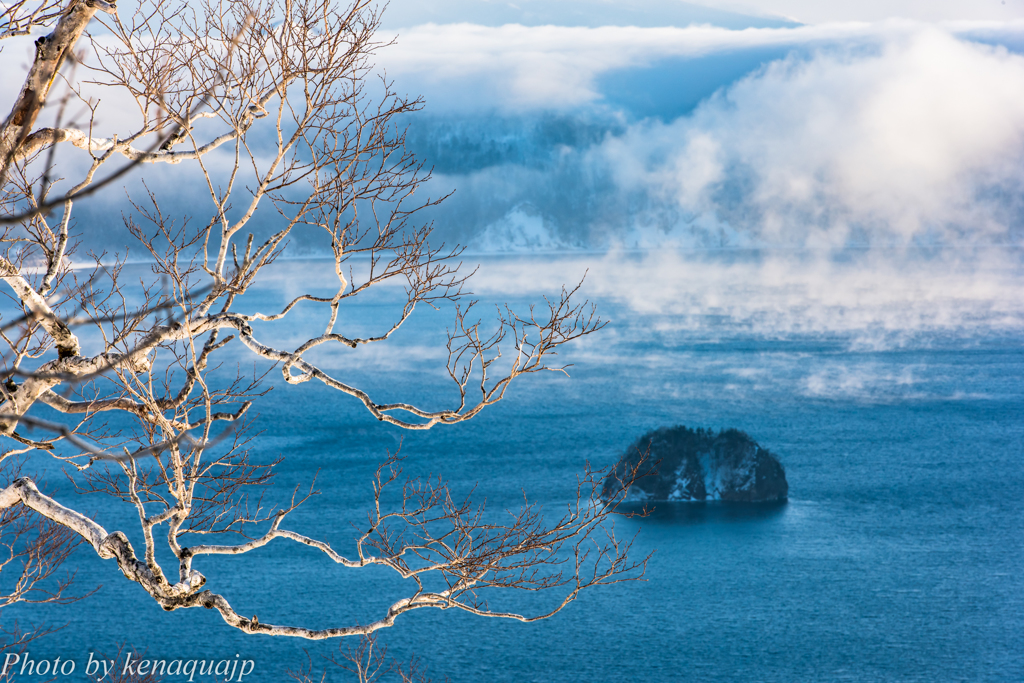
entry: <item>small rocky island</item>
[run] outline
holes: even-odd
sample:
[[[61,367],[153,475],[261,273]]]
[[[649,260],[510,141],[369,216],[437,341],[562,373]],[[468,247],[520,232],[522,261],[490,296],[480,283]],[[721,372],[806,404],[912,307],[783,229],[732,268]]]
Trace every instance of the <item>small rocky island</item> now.
[[[627,489],[626,501],[696,501],[715,500],[741,502],[764,502],[785,500],[789,492],[783,466],[768,450],[761,447],[747,434],[736,429],[715,431],[678,426],[658,429],[643,435],[630,447],[604,481],[601,497],[608,499],[620,492],[628,472],[637,471],[639,478]]]

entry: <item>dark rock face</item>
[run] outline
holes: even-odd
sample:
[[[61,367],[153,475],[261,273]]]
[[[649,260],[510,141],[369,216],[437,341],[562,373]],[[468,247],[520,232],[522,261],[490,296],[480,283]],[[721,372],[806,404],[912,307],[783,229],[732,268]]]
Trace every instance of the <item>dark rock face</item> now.
[[[642,476],[629,487],[625,499],[632,501],[695,501],[714,500],[744,502],[761,502],[785,500],[788,494],[788,485],[783,466],[768,450],[761,447],[744,432],[734,429],[715,431],[679,426],[659,429],[644,435],[630,447],[604,482],[602,496],[607,499],[619,492],[626,474],[635,470]],[[642,454],[649,451],[648,459],[641,463]]]

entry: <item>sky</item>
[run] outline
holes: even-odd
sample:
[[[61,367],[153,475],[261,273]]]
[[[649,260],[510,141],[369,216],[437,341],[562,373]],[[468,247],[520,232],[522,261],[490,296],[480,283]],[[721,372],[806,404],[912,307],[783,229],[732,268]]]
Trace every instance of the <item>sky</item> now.
[[[508,23],[598,26],[602,25],[679,26],[694,22],[721,25],[757,22],[794,22],[804,24],[856,21],[873,22],[893,18],[901,18],[932,22],[966,20],[1005,21],[1024,18],[1024,0],[832,0],[705,0],[699,3],[670,0],[521,0],[517,2],[478,0],[393,0],[389,5],[388,26],[410,26],[423,23],[454,23],[465,22],[486,25],[499,25]]]
[[[728,0],[712,0],[701,4],[713,7],[766,16],[780,16],[804,23],[817,23],[839,21],[877,21],[895,17],[909,18],[927,21],[980,20],[1005,21],[1024,17],[1024,4],[1018,0],[858,0],[854,2],[842,0],[742,0],[735,2]]]

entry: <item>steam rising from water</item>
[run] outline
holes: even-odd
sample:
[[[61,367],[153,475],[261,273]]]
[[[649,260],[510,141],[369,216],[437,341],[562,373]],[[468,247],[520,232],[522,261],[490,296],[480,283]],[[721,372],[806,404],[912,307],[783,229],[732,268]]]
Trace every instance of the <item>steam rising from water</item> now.
[[[707,336],[744,331],[767,337],[832,334],[850,336],[856,345],[867,348],[900,343],[919,333],[1012,332],[1024,329],[1024,283],[1020,252],[988,249],[933,253],[872,250],[842,252],[840,259],[827,252],[789,251],[760,251],[681,252],[670,250],[526,259],[487,260],[473,284],[474,290],[491,296],[502,292],[539,293],[554,291],[563,283],[586,275],[584,295],[621,305],[633,316],[659,316],[660,326]]]

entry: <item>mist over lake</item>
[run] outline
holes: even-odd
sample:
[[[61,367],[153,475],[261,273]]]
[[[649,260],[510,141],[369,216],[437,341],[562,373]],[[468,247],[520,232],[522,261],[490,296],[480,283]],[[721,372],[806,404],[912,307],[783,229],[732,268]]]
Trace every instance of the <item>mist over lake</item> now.
[[[628,272],[657,254],[481,257],[482,318],[489,303],[528,301],[548,283],[520,284],[533,273],[554,272],[572,279],[591,261],[593,298],[610,325],[563,354],[572,378],[551,374],[518,384],[510,398],[466,425],[415,434],[381,426],[360,407],[316,386],[276,385],[260,412],[259,458],[285,457],[277,488],[280,496],[318,474],[319,495],[289,517],[289,526],[346,552],[366,516],[372,471],[387,452],[401,446],[407,475],[442,475],[495,510],[516,507],[525,493],[553,516],[572,500],[576,475],[587,465],[609,467],[642,432],[674,424],[745,430],[780,458],[790,483],[790,499],[782,504],[661,503],[645,518],[620,519],[618,533],[636,536],[634,553],[654,552],[645,581],[595,590],[549,621],[525,626],[450,612],[408,614],[382,636],[397,656],[419,655],[432,673],[458,680],[828,680],[1013,680],[1022,667],[1022,522],[1022,416],[1020,300],[992,300],[988,312],[971,301],[971,291],[997,286],[1020,290],[1020,268],[974,273],[944,299],[931,302],[947,314],[927,318],[881,276],[861,290],[865,302],[853,319],[831,310],[816,287],[756,287],[790,313],[776,320],[765,303],[706,276],[742,267],[749,285],[774,257],[680,254],[671,266],[682,284],[663,276],[661,298],[623,295],[639,278],[607,282],[606,274]],[[217,658],[238,653],[257,662],[258,680],[280,680],[284,670],[336,651],[336,643],[260,640],[224,628],[215,612],[163,612],[133,585],[114,580],[111,565],[81,552],[81,582],[104,584],[97,594],[74,606],[32,612],[72,623],[32,648],[33,655],[110,651],[123,640],[155,657]],[[405,586],[380,572],[337,568],[316,552],[271,543],[251,563],[223,557],[202,567],[229,595],[240,590],[239,609],[284,622],[301,619],[314,625],[374,619]],[[451,311],[424,311],[389,346],[323,354],[319,365],[383,395],[443,408],[452,398],[438,347]],[[383,311],[401,303],[395,290],[345,313],[350,329],[371,330]],[[274,267],[281,283],[330,271],[330,261],[285,261]],[[273,310],[289,300],[289,291],[270,285],[246,296],[251,310]],[[99,497],[86,503],[109,527],[130,529],[131,517]],[[540,609],[553,598],[494,594],[496,604],[515,610]],[[131,620],[102,618],[111,601],[136,615]],[[677,308],[713,294],[718,299],[697,313]],[[287,334],[305,338],[320,322],[310,319]],[[243,349],[236,356],[245,367],[253,362]]]

